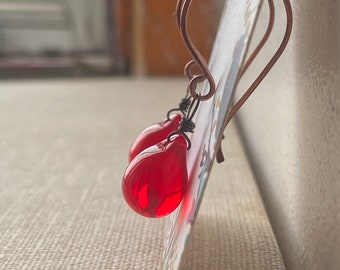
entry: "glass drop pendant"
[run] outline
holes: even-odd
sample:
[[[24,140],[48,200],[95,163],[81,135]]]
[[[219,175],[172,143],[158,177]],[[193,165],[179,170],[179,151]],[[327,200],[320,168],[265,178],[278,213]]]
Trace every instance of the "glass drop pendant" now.
[[[177,129],[180,123],[182,116],[179,114],[175,114],[171,116],[170,115],[170,119],[166,119],[160,123],[151,126],[146,129],[140,133],[133,143],[130,150],[129,155],[129,161],[130,161],[141,152],[147,148],[157,144],[167,138],[169,134]]]
[[[183,135],[174,135],[170,141],[164,140],[156,145],[148,148],[135,157],[127,168],[123,176],[122,189],[123,194],[126,201],[132,209],[141,215],[148,217],[161,217],[169,214],[175,210],[181,202],[186,191],[188,179],[186,161],[187,143]]]

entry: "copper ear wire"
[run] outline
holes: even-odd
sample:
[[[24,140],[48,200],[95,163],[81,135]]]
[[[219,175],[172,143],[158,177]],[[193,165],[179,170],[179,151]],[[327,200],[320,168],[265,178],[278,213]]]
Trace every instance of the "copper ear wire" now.
[[[227,117],[225,127],[235,114],[241,107],[255,90],[272,68],[280,57],[285,49],[288,43],[292,30],[292,22],[293,18],[291,5],[289,0],[282,0],[285,6],[286,16],[287,21],[285,33],[282,41],[279,47],[273,56],[252,84],[243,95],[230,111]],[[270,6],[270,11],[273,22],[274,20],[274,15],[275,9],[273,3],[268,6]],[[258,47],[262,48],[266,40],[263,43],[263,38]],[[243,75],[249,65],[247,66],[245,65],[243,69],[242,74]],[[256,48],[254,52],[256,52],[258,48]],[[254,60],[250,58],[251,62],[250,63]],[[264,38],[267,36],[265,34]],[[271,0],[268,3],[272,2]]]
[[[207,79],[210,85],[210,90],[205,96],[201,96],[202,101],[209,99],[215,94],[215,83],[205,60],[193,44],[190,39],[187,32],[187,16],[189,7],[191,3],[191,0],[178,0],[176,8],[176,16],[178,28],[186,46],[194,59],[187,63],[184,70],[185,74],[189,80],[188,90],[189,90],[193,98],[197,98],[199,94],[195,91],[197,84]],[[292,9],[289,0],[282,0],[284,4],[287,18],[286,31],[283,39],[278,49],[262,71],[247,90],[229,112],[227,115],[226,121],[224,127],[225,128],[232,118],[254,91],[266,76],[282,54],[288,43],[292,29]],[[275,15],[275,8],[273,0],[268,0],[269,9],[270,15],[267,29],[263,37],[253,52],[243,66],[240,77],[241,78],[253,61],[268,39],[273,27]],[[199,66],[203,73],[204,74],[195,75],[190,71],[195,64]],[[224,159],[221,149],[221,141],[217,154],[217,162],[219,163],[225,160]]]
[[[293,17],[291,5],[289,0],[282,0],[284,4],[285,8],[286,16],[286,28],[284,36],[282,41],[279,47],[273,56],[258,76],[247,90],[229,112],[227,116],[224,128],[225,128],[232,118],[236,113],[242,106],[266,76],[275,64],[280,57],[284,51],[287,45],[292,31],[293,21]],[[220,142],[216,157],[218,163],[224,162],[224,157],[221,148],[221,142]],[[273,4],[274,3],[270,3],[273,0],[269,0],[270,14],[270,18],[274,21],[274,16],[275,8]],[[255,50],[253,54],[257,51],[258,47],[261,45],[260,50],[264,43],[263,41],[266,35],[265,35],[258,46]],[[245,65],[241,74],[243,75],[248,66]],[[248,60],[246,65],[250,59],[252,63],[252,56]],[[267,30],[268,32],[269,26]]]
[[[242,70],[241,69],[240,80],[251,64],[263,47],[264,45],[267,41],[272,31],[274,23],[275,17],[275,7],[273,1],[274,0],[268,0],[269,14],[269,18],[267,27],[266,31],[261,40],[256,47],[244,64]],[[227,125],[238,110],[242,105],[240,107],[240,104],[236,103],[233,108],[229,111],[224,128],[225,129]],[[216,156],[216,159],[218,163],[220,163],[224,161],[224,156],[221,147],[221,141],[220,141]],[[240,100],[247,95],[247,90],[244,95],[240,98]],[[222,138],[223,140],[224,138],[224,134]],[[251,95],[249,94],[247,98]]]
[[[209,70],[206,62],[202,56],[192,43],[188,35],[187,30],[187,25],[186,23],[188,11],[192,0],[178,0],[176,8],[176,15],[177,25],[185,44],[195,60],[192,60],[187,63],[184,69],[184,74],[189,80],[189,87],[190,92],[193,97],[197,96],[195,90],[198,83],[203,81],[208,78],[210,85],[210,91],[205,97],[201,98],[203,100],[208,99],[214,95],[215,89],[215,84],[212,76]],[[244,65],[241,74],[241,78],[264,45],[270,35],[273,26],[275,14],[275,10],[273,0],[268,0],[269,7],[270,11],[270,16],[268,26],[266,31],[263,37],[260,42],[257,46]],[[199,75],[194,75],[191,71],[192,67],[196,64],[199,66],[204,73]]]

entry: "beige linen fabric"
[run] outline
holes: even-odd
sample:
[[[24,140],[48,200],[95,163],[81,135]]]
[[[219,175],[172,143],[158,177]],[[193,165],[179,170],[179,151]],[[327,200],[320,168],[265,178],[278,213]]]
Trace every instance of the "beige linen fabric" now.
[[[251,171],[240,142],[234,123],[232,121],[225,133],[225,138],[222,144],[225,157],[225,162],[221,164],[215,164],[209,180],[199,214],[191,236],[188,242],[188,247],[183,257],[182,269],[202,270],[209,269],[225,269],[229,270],[240,269],[256,269],[260,270],[273,269],[285,269],[280,252],[278,247]]]
[[[175,79],[139,80],[137,79],[94,79],[25,81],[21,82],[3,82],[0,86],[0,269],[160,269],[162,255],[165,219],[148,219],[140,217],[127,207],[121,195],[121,178],[127,163],[127,153],[131,142],[141,129],[164,118],[166,110],[177,104],[185,88],[185,81]],[[184,269],[283,269],[282,260],[251,174],[233,132],[226,142],[227,161],[222,165],[215,166],[202,207],[188,250],[184,256]]]

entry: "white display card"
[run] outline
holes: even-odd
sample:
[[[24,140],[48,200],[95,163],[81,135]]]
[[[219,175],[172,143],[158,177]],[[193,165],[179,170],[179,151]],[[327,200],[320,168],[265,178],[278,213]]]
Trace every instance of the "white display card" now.
[[[228,0],[225,5],[209,64],[210,70],[215,80],[217,88],[214,97],[206,101],[202,101],[194,120],[196,127],[191,139],[192,146],[188,153],[188,157],[187,161],[189,180],[189,186],[185,196],[180,206],[175,213],[171,215],[166,237],[166,241],[163,256],[163,269],[178,269],[180,265],[182,255],[188,238],[194,222],[196,218],[207,182],[223,132],[225,121],[233,92],[235,91],[241,68],[243,64],[245,56],[262,0]],[[206,82],[201,90],[203,94],[208,91],[209,86]]]

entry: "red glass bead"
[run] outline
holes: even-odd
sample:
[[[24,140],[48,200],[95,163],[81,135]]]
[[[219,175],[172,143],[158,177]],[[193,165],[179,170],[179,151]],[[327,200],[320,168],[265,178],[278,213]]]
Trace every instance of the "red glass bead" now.
[[[147,148],[157,144],[167,138],[167,136],[178,128],[182,117],[180,114],[175,114],[169,117],[171,118],[165,120],[160,123],[153,125],[149,127],[140,133],[133,143],[130,150],[129,157],[129,161],[130,161],[141,152]]]
[[[122,189],[123,194],[126,201],[133,210],[142,215],[148,217],[161,217],[169,214],[175,210],[181,202],[186,190],[188,179],[186,160],[187,144],[186,139],[181,135],[174,135],[170,142],[164,140],[156,145],[148,148],[135,157],[127,168],[123,176]]]

